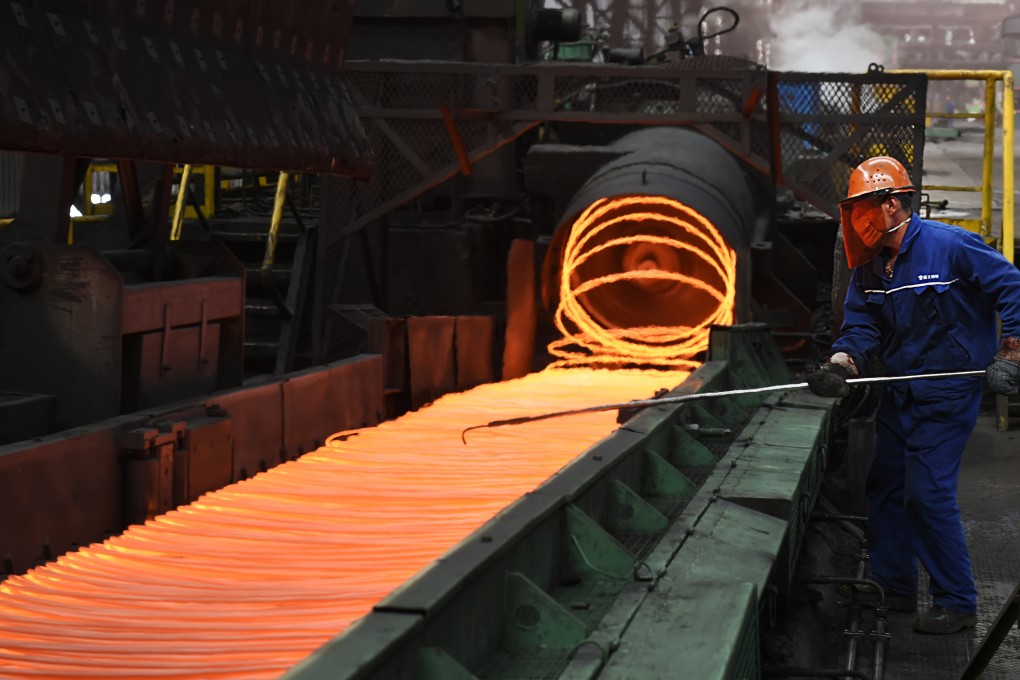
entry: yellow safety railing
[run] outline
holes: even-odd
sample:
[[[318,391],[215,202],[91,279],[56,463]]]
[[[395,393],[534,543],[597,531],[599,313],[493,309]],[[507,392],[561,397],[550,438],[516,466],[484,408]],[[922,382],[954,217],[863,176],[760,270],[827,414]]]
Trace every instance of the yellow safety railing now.
[[[270,272],[274,264],[278,238],[287,191],[289,176],[288,172],[280,172],[277,184],[272,215],[269,229],[267,235],[267,240],[261,270],[264,274]]]
[[[994,145],[996,121],[996,91],[998,82],[1003,82],[1002,129],[1002,231],[999,243],[1001,252],[1010,262],[1014,262],[1014,163],[1013,150],[1014,122],[1013,73],[1007,70],[946,70],[901,69],[885,71],[887,73],[910,73],[926,75],[930,80],[979,80],[985,82],[984,137],[982,185],[975,186],[924,185],[922,189],[941,191],[978,191],[982,192],[980,234],[986,238],[992,236],[992,204]],[[929,112],[928,116],[935,118],[974,118],[974,113]]]
[[[1002,253],[1010,262],[1014,262],[1014,106],[1013,73],[1007,70],[900,70],[888,72],[901,73],[922,73],[932,80],[985,80],[984,141],[982,183],[982,205],[980,234],[985,237],[991,237],[992,193],[996,107],[995,103],[997,82],[1003,82],[1002,131],[1002,234],[999,244]],[[998,431],[1007,431],[1009,427],[1009,406],[1007,397],[998,394],[996,401],[996,427]],[[952,191],[975,190],[967,187],[924,186],[924,189]],[[929,113],[931,117],[953,118],[974,116],[970,114]]]
[[[172,222],[170,236],[170,241],[176,241],[180,239],[184,217],[184,209],[186,198],[188,185],[190,178],[192,166],[189,164],[185,164],[180,176],[179,185]]]

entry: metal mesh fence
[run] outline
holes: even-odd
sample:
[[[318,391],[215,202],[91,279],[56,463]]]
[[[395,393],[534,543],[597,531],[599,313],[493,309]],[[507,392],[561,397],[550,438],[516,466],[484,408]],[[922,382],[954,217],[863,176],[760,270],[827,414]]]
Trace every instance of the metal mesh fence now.
[[[420,62],[349,62],[346,77],[377,161],[377,173],[369,182],[344,179],[329,184],[333,208],[322,226],[320,267],[327,281],[336,281],[343,252],[339,242],[354,232],[452,176],[460,169],[456,145],[440,111],[450,111],[462,149],[473,159],[540,122],[647,125],[695,125],[762,172],[778,166],[782,182],[823,211],[834,214],[852,168],[871,155],[890,155],[902,160],[916,181],[920,182],[926,80],[921,76],[875,72],[864,74],[769,73],[756,64],[733,58],[708,57],[660,66],[635,67],[600,64],[481,65]]]
[[[821,209],[835,215],[835,205],[845,194],[846,183],[853,168],[868,157],[883,155],[895,157],[904,164],[916,182],[920,182],[923,151],[926,80],[919,76],[872,73],[859,75],[843,74],[808,74],[776,73],[776,92],[779,144],[783,182]]]
[[[426,190],[457,170],[458,156],[439,109],[444,106],[454,114],[458,134],[467,153],[480,153],[506,132],[485,117],[491,114],[517,121],[559,120],[598,123],[648,120],[649,124],[719,122],[718,129],[737,141],[751,139],[755,142],[747,154],[770,148],[766,141],[752,139],[768,129],[760,125],[752,135],[739,126],[751,123],[742,116],[742,108],[753,90],[764,90],[766,73],[761,68],[742,60],[706,58],[683,63],[660,67],[628,67],[593,64],[506,66],[417,63],[348,63],[347,78],[379,165],[376,176],[369,182],[345,181],[343,190],[348,223],[373,210],[413,196],[417,189]],[[327,245],[344,231],[334,228],[326,236]]]

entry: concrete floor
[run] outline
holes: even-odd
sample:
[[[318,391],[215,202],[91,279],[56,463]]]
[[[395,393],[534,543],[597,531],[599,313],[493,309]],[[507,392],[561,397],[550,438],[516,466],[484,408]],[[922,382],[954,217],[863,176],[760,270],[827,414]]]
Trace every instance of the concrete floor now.
[[[936,185],[976,186],[981,184],[983,171],[983,131],[973,126],[964,126],[958,139],[952,140],[926,141],[923,168],[923,185]],[[946,211],[932,211],[931,219],[966,217],[980,218],[981,204],[981,193],[932,191],[930,195],[932,201],[948,200]],[[993,144],[992,197],[992,233],[997,236],[1001,234],[1001,211],[1003,191],[1001,139],[997,137]],[[1014,137],[1015,150],[1020,150],[1020,138]],[[1015,204],[1020,184],[1014,185],[1014,196]],[[1014,223],[1020,218],[1020,211],[1015,210]],[[1020,162],[1016,166],[1016,172],[1020,175]]]
[[[960,480],[959,498],[979,596],[978,628],[948,636],[930,636],[913,633],[910,626],[914,615],[892,613],[889,620],[892,639],[887,658],[885,680],[913,680],[920,678],[947,680],[958,678],[998,615],[1003,605],[1020,581],[1020,428],[1004,433],[996,432],[991,415],[982,415],[965,453]],[[1020,677],[1020,633],[1015,624],[983,676],[984,680],[1014,680]],[[930,600],[922,592],[922,608],[930,607]]]

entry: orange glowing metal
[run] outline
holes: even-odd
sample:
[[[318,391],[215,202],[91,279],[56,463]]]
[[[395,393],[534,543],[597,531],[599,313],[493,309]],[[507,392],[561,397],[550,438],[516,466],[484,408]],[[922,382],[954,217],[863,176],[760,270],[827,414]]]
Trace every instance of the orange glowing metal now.
[[[691,369],[698,366],[695,356],[707,349],[710,325],[732,323],[735,294],[736,256],[713,224],[697,212],[677,201],[660,196],[631,196],[597,201],[582,213],[573,226],[564,247],[559,303],[554,322],[564,337],[550,344],[549,351],[558,358],[557,366],[632,364]],[[584,294],[599,288],[635,281],[656,282],[678,282],[707,296],[715,302],[714,309],[691,325],[672,326],[652,325],[622,327],[606,327],[595,319],[580,299]],[[599,254],[615,248],[633,247],[637,244],[652,244],[692,254],[703,262],[717,275],[721,286],[677,271],[666,271],[643,263],[637,268],[586,279],[574,275],[578,268]],[[646,225],[673,235],[666,236],[656,233],[630,233],[613,237],[613,230],[625,226],[631,231]]]
[[[467,448],[459,443],[460,431],[497,413],[512,417],[612,400],[650,397],[658,388],[675,386],[687,375],[683,372],[554,369],[444,397],[429,407],[340,440],[279,467],[200,498],[197,502],[0,584],[0,678],[275,678],[368,611],[377,601],[464,538],[509,503],[535,487],[616,427],[614,412],[602,412],[508,429],[479,432]]]
[[[511,418],[578,405],[641,398],[681,382],[707,345],[709,325],[732,322],[736,256],[709,221],[683,204],[661,197],[640,196],[597,201],[577,221],[566,243],[557,325],[565,337],[549,347],[560,361],[545,372],[444,397],[428,408],[351,436],[331,438],[326,447],[253,478],[206,495],[192,504],[0,584],[0,675],[5,678],[274,678],[367,612],[381,598],[444,553],[513,500],[532,489],[617,426],[613,412],[586,413],[569,419],[479,433],[469,448],[455,444],[461,431],[495,413]],[[594,320],[578,297],[623,281],[654,287],[679,283],[715,302],[714,310],[692,325],[648,325],[606,328]],[[688,253],[706,263],[719,282],[660,268],[642,247]],[[630,268],[584,281],[573,274],[592,258],[616,248],[629,248]],[[616,363],[661,366],[671,371],[599,370],[562,367]],[[656,233],[607,234],[610,229],[654,224]]]

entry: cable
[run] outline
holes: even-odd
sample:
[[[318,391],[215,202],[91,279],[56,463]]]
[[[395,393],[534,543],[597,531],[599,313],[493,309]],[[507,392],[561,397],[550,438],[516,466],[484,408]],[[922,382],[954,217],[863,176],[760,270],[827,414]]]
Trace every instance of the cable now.
[[[739,14],[733,9],[726,7],[716,7],[708,10],[701,16],[698,22],[698,41],[703,50],[704,42],[711,39],[735,30],[740,20]],[[704,35],[703,31],[707,18],[712,14],[717,12],[722,12],[730,14],[734,20],[732,25],[709,35]]]

